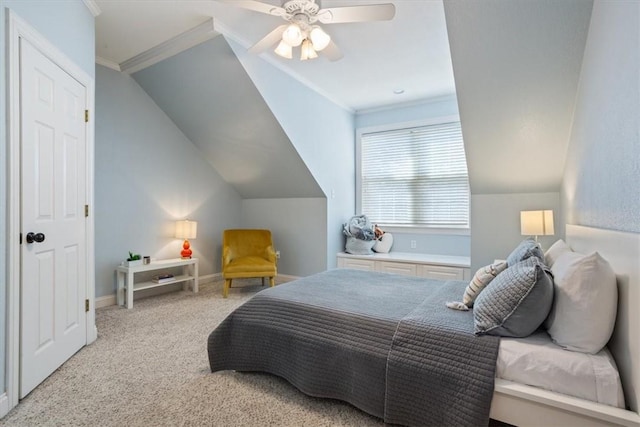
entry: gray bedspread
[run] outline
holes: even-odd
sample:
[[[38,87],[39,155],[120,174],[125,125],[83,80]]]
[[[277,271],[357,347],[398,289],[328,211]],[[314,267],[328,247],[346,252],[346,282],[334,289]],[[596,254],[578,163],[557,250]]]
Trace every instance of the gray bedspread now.
[[[474,337],[472,312],[453,311],[445,308],[444,301],[459,300],[467,283],[453,281],[445,282],[395,275],[342,269],[324,272],[262,291],[233,312],[208,337],[208,353],[211,370],[261,371],[281,376],[309,395],[343,400],[387,422],[408,425],[484,425],[488,423],[499,341],[497,337]]]

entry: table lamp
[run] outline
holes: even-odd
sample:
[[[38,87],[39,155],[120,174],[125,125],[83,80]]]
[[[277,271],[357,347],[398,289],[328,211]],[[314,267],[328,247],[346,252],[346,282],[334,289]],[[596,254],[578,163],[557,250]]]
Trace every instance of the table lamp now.
[[[538,235],[554,235],[554,231],[553,210],[538,210],[536,211],[521,211],[521,235],[534,236],[536,243]]]
[[[181,259],[187,259],[191,258],[192,252],[190,248],[190,244],[188,239],[195,239],[197,235],[197,221],[184,220],[176,221],[175,237],[178,238],[184,239],[183,245],[183,249],[181,252]]]

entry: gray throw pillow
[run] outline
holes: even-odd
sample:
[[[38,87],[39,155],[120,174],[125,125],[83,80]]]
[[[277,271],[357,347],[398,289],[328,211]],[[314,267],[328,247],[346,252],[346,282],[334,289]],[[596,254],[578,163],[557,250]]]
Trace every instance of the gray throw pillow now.
[[[528,258],[534,256],[544,262],[544,254],[539,244],[532,238],[527,238],[522,241],[511,253],[506,259],[508,268],[515,264]]]
[[[475,334],[480,335],[486,334],[509,337],[526,337],[535,331],[543,322],[551,309],[554,294],[553,279],[548,269],[541,260],[533,256],[511,266],[501,273],[478,295],[473,309],[474,315]]]

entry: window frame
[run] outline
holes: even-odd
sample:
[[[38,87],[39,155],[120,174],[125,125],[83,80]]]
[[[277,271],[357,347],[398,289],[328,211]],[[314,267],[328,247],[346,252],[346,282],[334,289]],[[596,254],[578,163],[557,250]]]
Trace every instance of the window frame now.
[[[356,197],[356,213],[362,212],[362,139],[364,134],[383,132],[435,125],[445,123],[456,122],[460,122],[460,115],[447,115],[426,119],[413,121],[394,123],[358,128],[356,130],[355,164],[356,177],[355,175]],[[441,234],[464,235],[470,235],[471,219],[471,194],[469,194],[469,211],[468,216],[469,220],[467,226],[454,227],[448,226],[449,227],[428,226],[413,224],[402,225],[394,224],[376,223],[386,231],[400,233],[404,232],[424,234]],[[468,161],[467,163],[467,177],[468,175]]]

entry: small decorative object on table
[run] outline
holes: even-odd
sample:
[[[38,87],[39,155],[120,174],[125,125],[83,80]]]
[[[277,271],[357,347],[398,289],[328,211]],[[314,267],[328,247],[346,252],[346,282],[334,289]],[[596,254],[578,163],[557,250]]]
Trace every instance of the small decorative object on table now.
[[[175,280],[174,275],[172,274],[162,274],[160,275],[155,276],[152,278],[152,282],[157,283],[167,283]]]
[[[129,256],[125,262],[125,265],[131,267],[131,266],[142,265],[142,260],[140,254],[133,254],[130,250],[129,252]]]

